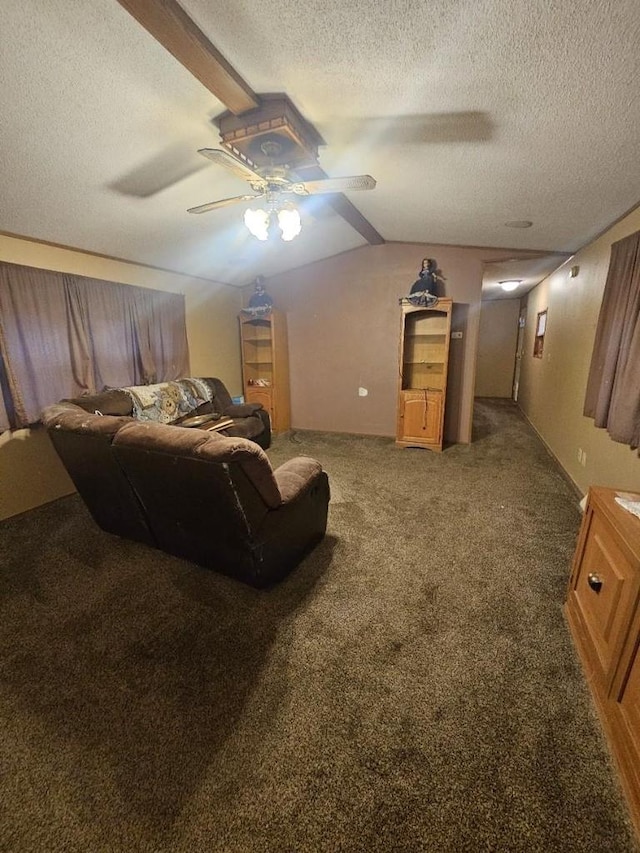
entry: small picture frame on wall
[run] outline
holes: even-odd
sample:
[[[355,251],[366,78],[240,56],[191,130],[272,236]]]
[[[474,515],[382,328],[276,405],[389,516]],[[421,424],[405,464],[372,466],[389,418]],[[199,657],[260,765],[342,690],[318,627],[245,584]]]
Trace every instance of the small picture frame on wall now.
[[[543,353],[544,339],[546,330],[547,318],[547,308],[544,311],[538,312],[534,342],[533,356],[537,358],[543,358]]]

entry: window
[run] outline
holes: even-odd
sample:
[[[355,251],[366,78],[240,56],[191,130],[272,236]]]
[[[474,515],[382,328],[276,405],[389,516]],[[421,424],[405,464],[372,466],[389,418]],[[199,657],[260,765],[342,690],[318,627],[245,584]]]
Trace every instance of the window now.
[[[83,277],[0,262],[0,431],[24,427],[37,422],[44,407],[64,398],[101,390],[106,386],[134,385],[179,378],[189,373],[189,364],[183,296]]]
[[[535,334],[533,356],[537,358],[542,358],[543,354],[544,336],[545,338],[547,315],[547,308],[543,311],[538,313],[537,317],[536,330]]]

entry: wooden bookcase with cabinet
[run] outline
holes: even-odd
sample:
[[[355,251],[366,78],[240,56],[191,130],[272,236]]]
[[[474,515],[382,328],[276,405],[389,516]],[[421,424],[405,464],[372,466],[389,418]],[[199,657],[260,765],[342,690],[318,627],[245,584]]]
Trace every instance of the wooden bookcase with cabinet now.
[[[401,321],[398,406],[396,444],[406,447],[424,447],[438,452],[442,450],[451,324],[452,299],[442,298],[431,308],[401,304]]]
[[[631,814],[640,836],[640,519],[619,505],[614,498],[618,495],[640,501],[640,494],[634,495],[602,487],[592,487],[589,492],[585,514],[581,527],[572,569],[565,609],[566,618],[612,753],[617,763],[622,786],[627,796]]]
[[[274,308],[270,313],[258,316],[243,313],[239,316],[244,397],[247,403],[260,403],[269,412],[272,430],[277,433],[290,430],[290,408],[288,350],[286,322],[285,316]]]

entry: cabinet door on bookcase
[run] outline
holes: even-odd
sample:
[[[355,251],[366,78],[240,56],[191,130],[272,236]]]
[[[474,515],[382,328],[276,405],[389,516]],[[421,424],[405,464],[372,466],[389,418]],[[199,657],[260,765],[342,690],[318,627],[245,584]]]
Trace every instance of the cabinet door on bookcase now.
[[[269,413],[271,422],[273,425],[274,417],[272,394],[271,389],[257,386],[247,386],[245,394],[245,399],[247,403],[260,403]]]
[[[402,436],[402,441],[409,443],[415,442],[421,445],[440,445],[442,441],[442,393],[438,391],[424,391],[413,390],[402,392],[399,416],[400,421],[399,432]]]

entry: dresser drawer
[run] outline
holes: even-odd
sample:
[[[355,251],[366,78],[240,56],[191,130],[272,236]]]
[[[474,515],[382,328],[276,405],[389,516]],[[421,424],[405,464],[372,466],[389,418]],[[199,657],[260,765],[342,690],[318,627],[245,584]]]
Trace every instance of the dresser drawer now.
[[[584,635],[591,649],[585,649],[592,665],[594,675],[602,688],[607,688],[611,681],[630,622],[640,583],[640,576],[621,548],[615,532],[602,515],[595,513],[591,517],[581,561],[573,583],[572,604],[581,619]]]
[[[604,707],[605,727],[621,772],[621,781],[631,807],[632,815],[640,830],[640,610],[636,610],[635,618],[623,649],[620,664],[616,673],[610,694]]]

